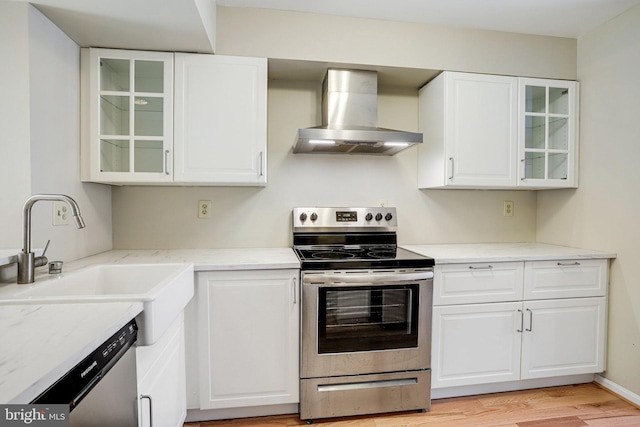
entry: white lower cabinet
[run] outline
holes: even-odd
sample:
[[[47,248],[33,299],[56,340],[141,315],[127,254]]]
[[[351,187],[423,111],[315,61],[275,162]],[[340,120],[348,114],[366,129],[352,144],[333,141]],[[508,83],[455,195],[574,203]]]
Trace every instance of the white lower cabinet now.
[[[432,364],[433,368],[432,384],[433,388],[480,384],[527,379],[600,372],[604,369],[605,297],[557,300],[485,304],[477,304],[434,307]]]
[[[522,336],[521,378],[527,379],[600,372],[604,370],[606,310],[606,297],[596,298],[582,298],[540,301],[530,301],[524,304],[523,317],[524,330]]]
[[[519,379],[520,369],[521,339],[515,328],[520,319],[518,312],[523,303],[500,303],[444,306],[434,307],[433,313],[432,352],[432,388],[510,381]]]
[[[186,417],[185,348],[183,315],[180,316],[157,342],[151,346],[136,347],[136,359],[138,382],[138,425],[153,427],[179,427],[183,425]]]
[[[582,260],[567,262],[537,261],[514,263],[436,265],[434,283],[434,303],[432,345],[432,387],[436,389],[602,372],[605,367],[607,260]],[[527,290],[543,289],[548,298],[555,295],[554,299],[527,299]],[[493,274],[497,285],[491,285]],[[487,302],[493,294],[495,302]],[[436,298],[435,294],[451,298]],[[545,274],[533,274],[536,270]],[[445,304],[454,300],[456,304]]]
[[[198,342],[200,409],[215,409],[249,407],[293,403],[299,403],[299,270],[295,269],[279,270],[227,271],[197,272]]]

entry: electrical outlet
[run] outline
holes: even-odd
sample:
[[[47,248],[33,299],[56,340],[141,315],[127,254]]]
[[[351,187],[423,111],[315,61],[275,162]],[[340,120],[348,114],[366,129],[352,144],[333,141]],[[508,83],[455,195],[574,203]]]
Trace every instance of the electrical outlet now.
[[[198,203],[198,218],[204,219],[211,218],[211,201],[209,200],[199,200]]]
[[[69,207],[66,202],[58,201],[53,201],[53,226],[68,225],[69,223]]]
[[[514,202],[512,201],[504,201],[503,208],[503,216],[507,217],[511,217],[513,216],[514,208]]]

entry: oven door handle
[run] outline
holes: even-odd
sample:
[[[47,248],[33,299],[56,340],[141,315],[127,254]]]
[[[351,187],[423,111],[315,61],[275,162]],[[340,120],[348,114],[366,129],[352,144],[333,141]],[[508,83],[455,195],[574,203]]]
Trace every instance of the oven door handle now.
[[[415,281],[432,279],[434,275],[432,271],[424,271],[426,272],[404,273],[382,273],[360,274],[305,274],[302,282],[306,284],[315,283],[320,283],[324,284],[331,283],[360,283],[367,284],[383,282],[385,283]]]

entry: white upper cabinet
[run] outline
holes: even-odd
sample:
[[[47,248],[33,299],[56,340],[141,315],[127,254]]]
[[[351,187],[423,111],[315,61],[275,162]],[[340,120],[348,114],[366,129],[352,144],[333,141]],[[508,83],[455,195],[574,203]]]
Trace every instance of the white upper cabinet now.
[[[418,174],[418,188],[531,189],[577,187],[578,177],[577,152],[578,86],[577,82],[451,72],[443,72],[419,91],[419,112],[420,130],[424,135],[424,140],[419,149]]]
[[[82,49],[82,143],[81,148],[82,180],[117,185],[266,185],[267,60],[263,58],[245,58],[199,54],[177,54],[162,52],[127,51],[108,49]]]
[[[83,181],[121,184],[128,183],[135,184],[152,182],[159,183],[172,182],[171,161],[173,146],[173,54],[161,52],[148,52],[105,49],[82,49],[83,76],[82,83],[82,125],[81,168]]]
[[[424,141],[419,148],[419,165],[418,176],[419,188],[501,188],[516,186],[517,146],[517,78],[512,77],[448,72],[444,72],[419,91],[419,126],[424,135]]]
[[[519,174],[519,185],[526,187],[562,188],[578,186],[578,169],[577,165],[578,155],[577,139],[578,129],[578,84],[571,81],[519,78],[519,155],[520,161]]]
[[[175,54],[175,179],[180,182],[198,184],[215,182],[230,185],[266,185],[267,71],[267,60],[263,58],[251,58],[214,55]]]

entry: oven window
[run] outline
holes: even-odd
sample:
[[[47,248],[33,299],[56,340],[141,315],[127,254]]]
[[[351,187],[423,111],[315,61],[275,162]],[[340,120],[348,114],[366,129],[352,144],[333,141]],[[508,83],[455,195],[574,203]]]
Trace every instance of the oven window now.
[[[418,341],[418,313],[419,291],[418,284],[404,285],[365,287],[347,287],[319,288],[318,350],[319,354],[393,349],[417,347]]]

